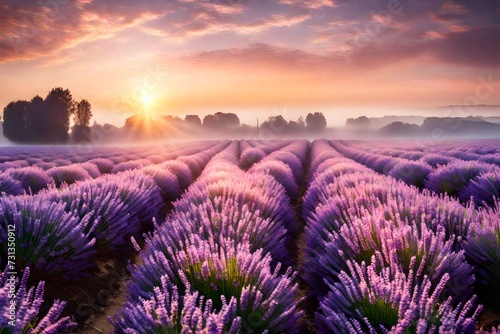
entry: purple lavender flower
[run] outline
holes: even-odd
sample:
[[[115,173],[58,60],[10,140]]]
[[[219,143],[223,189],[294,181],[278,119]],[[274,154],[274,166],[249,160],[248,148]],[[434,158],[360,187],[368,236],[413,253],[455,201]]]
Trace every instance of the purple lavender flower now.
[[[191,171],[188,165],[181,161],[172,160],[163,163],[159,166],[162,168],[170,170],[171,172],[175,174],[178,180],[181,190],[185,190],[190,186],[193,181],[193,176]]]
[[[82,274],[95,265],[93,257],[95,253],[95,240],[91,239],[83,232],[83,225],[78,218],[64,211],[64,203],[49,203],[40,198],[23,196],[14,198],[4,197],[0,198],[0,241],[4,250],[1,255],[2,263],[7,261],[7,246],[8,226],[14,225],[16,237],[16,268],[20,271],[27,267],[31,267],[33,279],[56,280],[61,278],[74,279],[80,279]]]
[[[112,161],[107,159],[101,158],[96,158],[88,161],[88,162],[93,164],[96,165],[99,170],[101,174],[105,174],[110,173],[113,169],[115,165]]]
[[[3,333],[11,333],[15,334],[26,333],[65,333],[76,328],[77,324],[71,321],[70,317],[60,318],[66,303],[63,301],[55,300],[53,304],[45,315],[40,315],[40,308],[43,302],[44,286],[44,282],[39,282],[38,285],[27,290],[27,283],[30,272],[30,268],[25,268],[22,278],[20,282],[16,277],[15,284],[19,284],[15,292],[15,298],[11,300],[10,296],[12,281],[8,280],[9,275],[5,272],[0,272],[0,331]],[[12,320],[11,315],[14,315],[15,323],[14,328],[9,322]],[[13,313],[11,307],[15,307]],[[12,300],[16,304],[11,304]]]
[[[14,196],[23,194],[24,192],[21,182],[12,178],[12,177],[5,173],[0,173],[0,196],[7,195],[14,195]]]
[[[259,162],[264,158],[267,156],[265,152],[258,148],[255,148],[251,147],[247,149],[246,149],[242,152],[241,157],[239,161],[239,165],[241,169],[247,170],[253,165]]]
[[[426,276],[421,283],[415,283],[413,276],[417,269],[412,261],[409,274],[402,273],[394,266],[378,270],[376,261],[367,267],[364,263],[360,265],[348,260],[349,272],[342,272],[339,276],[339,282],[329,286],[330,290],[327,296],[321,299],[319,310],[316,316],[319,332],[324,333],[334,332],[341,333],[391,332],[398,333],[408,332],[431,333],[445,332],[462,333],[474,333],[476,328],[475,320],[481,310],[481,306],[474,311],[475,296],[466,302],[454,307],[450,298],[438,305],[437,301],[449,279],[449,274],[444,275],[437,286],[433,286]]]
[[[420,162],[421,161],[428,164],[434,168],[440,167],[441,166],[445,166],[450,163],[456,160],[455,158],[440,154],[434,154],[430,153],[432,154],[426,154],[422,157],[420,158]]]
[[[280,161],[284,163],[290,167],[293,173],[295,180],[297,183],[301,182],[303,175],[304,170],[303,169],[303,164],[301,160],[297,156],[291,153],[286,150],[291,147],[287,145],[287,147],[281,150],[272,153],[266,158],[269,160],[273,160]],[[303,154],[297,154],[301,156]]]
[[[468,261],[474,266],[474,270],[477,277],[478,285],[478,293],[483,300],[498,307],[500,298],[500,229],[498,212],[488,210],[484,210],[479,220],[474,224],[466,240],[463,244]]]
[[[76,163],[71,165],[59,167],[55,167],[46,171],[49,176],[53,178],[56,185],[56,187],[60,187],[63,183],[68,184],[72,184],[78,181],[89,179],[91,178],[90,174],[82,167]]]
[[[89,180],[65,187],[60,190],[42,194],[42,200],[49,201],[64,201],[66,211],[73,213],[86,222],[83,226],[84,232],[97,239],[96,247],[101,250],[109,247],[114,249],[126,243],[130,236],[137,234],[141,231],[141,224],[151,224],[152,219],[159,211],[163,203],[160,190],[156,185],[152,178],[139,171],[122,172],[117,175],[106,175],[94,180]]]
[[[280,161],[270,160],[264,160],[259,163],[254,165],[250,168],[249,173],[264,173],[270,175],[276,179],[285,189],[289,197],[293,198],[297,195],[298,191],[298,186],[293,176],[293,173],[290,167],[284,163]]]
[[[127,171],[139,169],[143,166],[142,165],[139,161],[133,160],[129,160],[131,161],[127,161],[116,164],[114,167],[111,171],[112,174],[115,174]]]
[[[160,190],[162,195],[163,199],[167,201],[173,201],[177,199],[181,196],[181,191],[177,177],[170,170],[163,168],[159,166],[149,166],[140,170],[145,174],[151,176]]]
[[[466,187],[469,183],[471,181],[475,179],[481,174],[487,172],[495,171],[498,167],[482,163],[471,161],[466,162],[464,161],[457,161],[437,169],[429,175],[425,183],[425,187],[433,191],[440,193],[446,193],[451,196],[457,197],[462,189]]]
[[[496,171],[482,174],[474,180],[473,180],[461,191],[459,196],[461,200],[466,201],[472,197],[476,206],[485,205],[491,207],[495,207],[496,204],[500,197],[500,171]]]
[[[401,162],[394,167],[388,174],[398,180],[401,180],[407,184],[415,186],[419,188],[424,188],[424,183],[427,177],[432,171],[432,167],[425,163],[417,161],[409,161],[405,162]]]
[[[91,178],[95,179],[101,176],[101,173],[99,169],[95,164],[88,162],[79,163],[79,166],[83,168],[91,177]]]
[[[41,169],[37,167],[32,166],[30,167],[26,167],[14,169],[10,169],[4,173],[6,173],[13,178],[21,182],[23,188],[26,192],[35,194],[42,190],[54,185],[54,180],[46,172]]]
[[[196,245],[192,244],[184,250],[172,251],[173,260],[169,261],[164,257],[165,253],[157,251],[144,258],[143,265],[137,268],[133,273],[133,282],[129,289],[129,302],[136,303],[143,298],[151,298],[162,278],[154,275],[162,272],[166,273],[168,282],[179,287],[179,295],[186,295],[197,292],[205,299],[210,299],[214,310],[220,311],[225,309],[226,300],[234,298],[237,302],[242,297],[245,301],[245,308],[240,308],[241,303],[234,303],[230,310],[224,317],[222,323],[226,324],[234,321],[240,316],[243,328],[257,332],[261,332],[265,330],[279,332],[294,332],[296,323],[302,313],[297,311],[296,291],[299,285],[292,283],[296,274],[289,270],[284,274],[278,275],[279,267],[271,271],[271,255],[264,255],[261,249],[251,254],[249,243],[244,243],[231,246],[227,245],[220,246],[216,244],[201,241]],[[245,296],[241,297],[245,288]],[[208,269],[204,268],[208,263]]]

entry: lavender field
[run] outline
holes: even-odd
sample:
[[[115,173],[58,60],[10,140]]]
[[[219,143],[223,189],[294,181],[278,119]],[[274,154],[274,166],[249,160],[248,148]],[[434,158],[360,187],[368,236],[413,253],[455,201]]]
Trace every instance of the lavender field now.
[[[310,141],[302,140],[244,140],[208,141],[136,147],[95,147],[83,153],[71,147],[23,146],[0,148],[0,333],[478,333],[500,333],[500,140],[442,142],[333,140]]]

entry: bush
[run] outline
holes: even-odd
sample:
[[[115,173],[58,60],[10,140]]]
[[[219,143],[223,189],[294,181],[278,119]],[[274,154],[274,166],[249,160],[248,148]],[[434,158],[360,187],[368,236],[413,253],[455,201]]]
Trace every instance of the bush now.
[[[456,161],[456,158],[455,158],[440,154],[436,154],[430,153],[432,154],[427,154],[423,156],[420,160],[421,161],[428,164],[434,168],[441,167],[439,166],[444,166],[454,161]]]
[[[143,264],[133,272],[133,283],[129,290],[129,301],[138,302],[140,297],[150,299],[154,292],[154,287],[162,286],[161,277],[166,274],[169,282],[179,287],[180,295],[198,292],[201,296],[212,301],[213,309],[218,311],[224,308],[225,300],[233,298],[237,301],[237,309],[230,315],[233,321],[240,316],[243,328],[260,333],[266,330],[270,332],[296,332],[296,324],[302,313],[296,310],[297,306],[296,295],[298,285],[292,283],[296,273],[292,273],[291,269],[282,275],[278,275],[279,267],[273,272],[270,268],[271,256],[263,254],[262,249],[251,254],[248,243],[230,246],[218,245],[202,242],[197,245],[192,245],[181,251],[173,251],[174,261],[170,262],[166,260],[164,253],[160,251],[150,252],[148,257],[143,256]]]
[[[40,309],[43,303],[44,287],[44,282],[39,282],[36,287],[32,287],[27,291],[27,283],[30,272],[30,268],[25,268],[22,278],[19,283],[17,277],[15,284],[20,284],[16,290],[14,299],[10,298],[11,288],[12,281],[8,281],[9,275],[5,272],[0,273],[0,314],[3,314],[0,318],[0,332],[5,333],[64,333],[74,329],[77,324],[72,322],[70,317],[60,317],[66,304],[64,301],[55,300],[45,316],[40,316]],[[15,327],[9,324],[11,312],[9,308],[11,301],[15,301]]]
[[[175,174],[178,180],[181,190],[185,190],[190,186],[193,181],[193,176],[191,171],[188,165],[181,161],[174,160],[170,160],[161,164],[160,167],[169,170]]]
[[[173,201],[179,198],[182,194],[177,177],[170,171],[167,169],[162,168],[158,166],[150,166],[142,169],[142,172],[147,175],[151,176],[161,192],[163,199],[167,201]]]
[[[460,192],[473,180],[483,173],[494,171],[494,166],[477,162],[456,161],[445,166],[441,167],[430,173],[425,183],[425,187],[433,191],[440,193],[446,193],[451,196],[458,197]]]
[[[250,168],[249,173],[264,173],[270,175],[276,179],[285,189],[287,193],[290,198],[296,198],[298,191],[298,186],[294,178],[293,173],[290,167],[284,163],[280,161],[270,160],[266,160],[254,165]]]
[[[465,303],[454,307],[451,298],[439,304],[438,299],[450,277],[448,273],[444,275],[437,286],[433,287],[426,276],[422,283],[414,283],[413,274],[417,271],[417,267],[410,266],[408,276],[394,267],[388,267],[379,272],[376,268],[375,261],[369,266],[348,261],[349,272],[342,272],[339,276],[339,282],[331,286],[328,295],[320,300],[319,312],[315,315],[321,333],[377,333],[381,332],[416,333],[474,333],[476,329],[475,319],[482,308],[478,308],[474,313],[475,296]]]
[[[242,322],[239,316],[234,317],[237,308],[236,300],[233,296],[228,304],[225,299],[221,300],[223,305],[219,311],[213,309],[213,301],[205,298],[197,292],[192,293],[188,291],[184,296],[179,296],[177,287],[169,283],[167,275],[161,278],[162,286],[154,288],[154,293],[150,298],[135,302],[127,302],[122,311],[110,320],[115,329],[115,333],[127,333],[131,332],[141,334],[170,332],[177,333],[184,331],[194,332],[229,333],[235,334],[241,332]]]
[[[479,295],[483,300],[489,304],[493,304],[495,308],[500,307],[500,225],[498,215],[492,211],[483,212],[483,217],[474,225],[467,239],[463,244],[468,261],[474,266],[474,272],[477,278]]]
[[[416,161],[405,161],[398,164],[390,171],[389,175],[393,177],[406,183],[406,184],[415,186],[419,188],[424,188],[424,183],[428,176],[433,170],[431,166],[425,163]]]
[[[53,178],[55,183],[56,187],[60,187],[63,184],[72,184],[76,182],[92,178],[88,172],[84,168],[76,164],[71,165],[59,167],[55,167],[51,169],[47,170],[47,175]]]
[[[253,165],[259,162],[267,156],[265,152],[258,148],[250,148],[243,151],[239,160],[239,165],[241,169],[246,170],[250,168]]]
[[[48,188],[50,186],[54,186],[54,182],[53,178],[49,176],[46,172],[41,169],[37,167],[31,166],[32,167],[27,167],[15,169],[11,169],[5,172],[11,177],[20,182],[23,188],[27,193],[37,194],[40,190]]]
[[[472,197],[477,207],[484,204],[490,207],[495,207],[496,203],[500,197],[500,172],[490,172],[481,175],[476,179],[470,182],[460,193],[460,199],[464,201],[468,200]]]
[[[0,196],[7,195],[14,195],[14,196],[23,194],[24,192],[21,182],[14,179],[10,176],[4,173],[0,173]]]
[[[112,174],[116,174],[122,172],[132,170],[139,169],[143,166],[142,165],[140,162],[133,160],[129,161],[119,163],[116,165],[114,167],[111,171]]]
[[[15,261],[16,269],[20,271],[27,267],[31,267],[31,277],[36,280],[56,281],[62,278],[77,280],[81,278],[84,272],[95,265],[93,257],[95,253],[95,240],[91,240],[83,230],[83,226],[88,223],[64,211],[66,206],[62,203],[49,203],[40,196],[36,197],[23,196],[21,197],[0,197],[0,239],[3,250],[1,256],[2,263],[7,263],[7,239],[9,226],[15,225],[16,241],[16,257]]]
[[[110,173],[113,169],[115,165],[112,161],[107,159],[101,158],[98,158],[90,160],[88,162],[93,164],[96,165],[99,170],[101,174],[105,174]]]

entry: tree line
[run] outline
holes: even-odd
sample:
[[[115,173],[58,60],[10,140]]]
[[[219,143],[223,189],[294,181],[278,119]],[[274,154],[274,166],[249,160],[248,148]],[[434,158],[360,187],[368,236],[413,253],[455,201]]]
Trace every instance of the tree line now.
[[[37,95],[30,100],[20,100],[9,103],[3,110],[3,133],[6,138],[15,143],[65,144],[70,140],[77,141],[84,139],[86,131],[90,131],[89,125],[92,117],[92,109],[90,103],[84,99],[78,102],[74,100],[69,90],[58,87],[50,90],[45,99]],[[73,125],[71,133],[71,139],[69,134],[71,117],[73,117]]]
[[[30,100],[20,100],[9,103],[3,110],[3,135],[13,143],[26,144],[44,144],[89,143],[105,140],[104,137],[136,139],[165,139],[189,136],[209,136],[213,135],[233,137],[240,136],[272,135],[277,136],[297,136],[322,133],[326,128],[327,124],[325,116],[320,112],[310,113],[305,117],[301,117],[296,120],[287,120],[281,115],[271,116],[255,127],[241,123],[238,114],[219,112],[202,117],[194,114],[188,115],[183,118],[169,115],[150,117],[140,114],[133,115],[127,119],[123,127],[118,128],[107,123],[105,132],[103,126],[96,123],[90,127],[90,122],[93,114],[91,104],[85,99],[76,102],[68,89],[54,88],[43,98],[37,95]]]
[[[238,130],[243,127],[251,127],[241,123],[239,117],[233,113],[215,112],[217,113],[207,115],[202,119],[196,114],[186,115],[184,119],[177,116],[173,116],[169,115],[161,116],[156,121],[161,124],[161,121],[179,126],[186,125],[197,127],[202,127],[208,130]],[[325,116],[319,111],[314,113],[309,113],[305,119],[301,116],[297,121],[292,120],[288,121],[281,115],[269,117],[259,125],[260,128],[276,132],[287,132],[302,131],[321,132],[325,130],[327,126],[327,122]],[[125,127],[138,128],[143,123],[147,122],[150,127],[151,120],[147,120],[140,115],[133,115],[126,120]]]

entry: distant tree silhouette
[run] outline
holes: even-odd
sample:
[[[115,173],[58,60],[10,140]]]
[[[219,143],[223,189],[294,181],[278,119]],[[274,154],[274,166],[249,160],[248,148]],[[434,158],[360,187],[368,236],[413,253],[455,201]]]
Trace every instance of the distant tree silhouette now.
[[[236,114],[232,113],[227,113],[217,112],[217,113],[208,115],[204,117],[203,122],[203,126],[207,128],[216,130],[225,129],[236,129],[240,126],[240,122],[239,118]]]
[[[190,125],[199,126],[201,126],[202,123],[200,117],[197,115],[186,115],[185,118],[185,122]]]
[[[3,128],[5,137],[15,143],[66,143],[69,137],[68,133],[70,122],[70,116],[75,112],[76,104],[69,90],[61,88],[55,88],[50,91],[44,100],[40,96],[36,96],[30,101],[18,101],[9,103],[4,109],[4,119]],[[90,119],[86,120],[86,116],[82,116],[82,120],[87,122],[87,126]]]
[[[421,130],[419,126],[415,124],[411,124],[398,121],[395,121],[378,130],[378,133],[385,136],[395,136],[400,137],[411,136],[415,136],[421,134]]]
[[[51,90],[45,99],[45,102],[47,110],[47,115],[49,120],[47,138],[50,143],[66,143],[69,137],[68,134],[71,114],[75,111],[76,104],[73,99],[70,91],[59,87]]]
[[[272,116],[262,123],[261,128],[263,129],[267,129],[275,133],[284,132],[285,132],[288,126],[288,121],[284,119],[285,118],[281,115],[277,115],[279,116]]]
[[[321,132],[325,130],[327,125],[327,122],[325,116],[320,112],[317,112],[313,113],[309,113],[306,118],[306,122],[307,128],[310,132]]]
[[[91,105],[87,100],[83,99],[81,101],[77,103],[74,116],[74,122],[75,124],[84,126],[89,127],[91,118],[93,114]]]
[[[370,120],[368,117],[364,116],[361,116],[357,118],[348,118],[346,121],[346,126],[353,128],[366,128],[370,127]]]
[[[74,114],[74,125],[72,128],[72,138],[74,142],[90,141],[91,136],[90,123],[93,114],[91,104],[86,100],[84,99],[76,104],[76,108]]]
[[[31,100],[27,110],[26,126],[27,140],[30,142],[34,142],[43,141],[42,138],[46,137],[47,128],[48,128],[49,119],[47,116],[47,112],[45,104],[43,98],[38,95]]]
[[[26,128],[26,123],[27,109],[30,103],[29,101],[19,100],[21,101],[12,102],[7,105],[4,109],[4,116],[3,131],[5,137],[13,142],[18,142],[22,143],[27,141]]]
[[[184,122],[183,121],[180,117],[176,116],[166,115],[165,116],[161,116],[163,120],[164,121],[171,125],[180,125]]]

